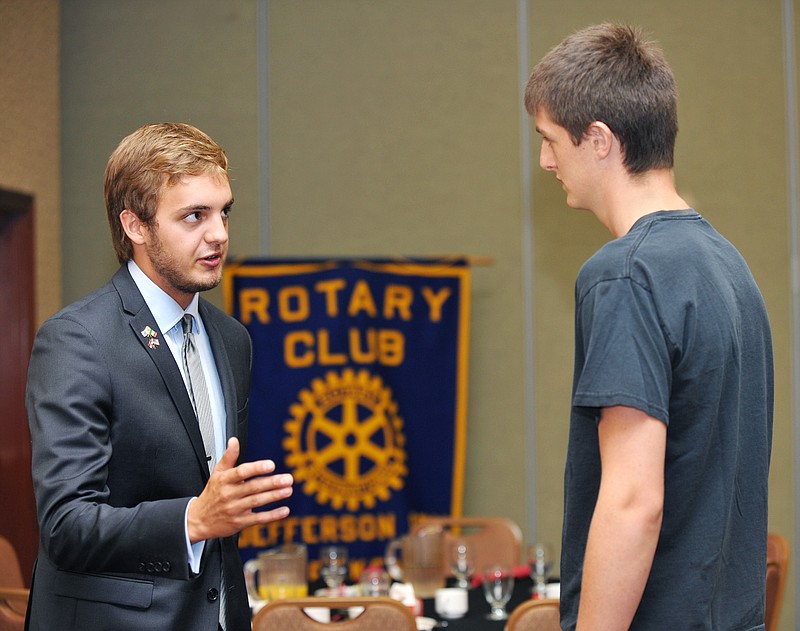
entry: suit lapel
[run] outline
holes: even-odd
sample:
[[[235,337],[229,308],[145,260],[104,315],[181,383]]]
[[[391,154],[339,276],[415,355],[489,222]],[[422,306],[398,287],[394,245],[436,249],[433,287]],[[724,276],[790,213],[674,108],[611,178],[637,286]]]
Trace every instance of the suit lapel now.
[[[146,351],[160,374],[167,390],[177,410],[195,452],[202,475],[207,480],[209,474],[205,451],[199,426],[180,371],[164,337],[163,332],[158,329],[156,322],[129,273],[125,265],[114,275],[113,282],[121,298],[124,310],[130,315],[131,332]],[[152,384],[144,384],[143,388],[152,387]]]

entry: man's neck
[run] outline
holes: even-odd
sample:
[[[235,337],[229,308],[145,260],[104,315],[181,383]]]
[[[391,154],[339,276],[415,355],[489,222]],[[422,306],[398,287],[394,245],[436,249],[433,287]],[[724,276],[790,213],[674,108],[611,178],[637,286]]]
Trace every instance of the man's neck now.
[[[594,213],[602,224],[617,238],[626,234],[637,220],[646,215],[657,211],[686,209],[690,206],[679,196],[675,188],[671,169],[657,169],[633,177],[626,172],[611,180],[605,188],[602,204]]]

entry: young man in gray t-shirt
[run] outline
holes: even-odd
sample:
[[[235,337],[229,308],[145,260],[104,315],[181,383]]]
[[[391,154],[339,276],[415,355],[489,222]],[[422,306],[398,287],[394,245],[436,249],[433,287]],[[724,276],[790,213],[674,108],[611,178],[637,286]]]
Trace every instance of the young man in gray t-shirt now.
[[[763,299],[742,256],[677,194],[671,173],[677,125],[675,82],[662,51],[629,26],[604,24],[579,31],[551,50],[533,71],[526,90],[526,104],[542,137],[540,167],[555,173],[566,193],[568,206],[591,211],[616,239],[602,247],[581,269],[576,283],[575,366],[566,477],[561,569],[562,629],[584,631],[636,629],[763,629],[767,519],[767,486],[772,435],[773,373],[770,329]]]

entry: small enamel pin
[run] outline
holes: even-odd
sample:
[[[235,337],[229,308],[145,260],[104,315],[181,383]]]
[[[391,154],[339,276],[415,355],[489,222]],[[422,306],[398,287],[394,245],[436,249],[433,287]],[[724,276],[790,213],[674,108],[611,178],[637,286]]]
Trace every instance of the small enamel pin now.
[[[147,339],[148,346],[151,350],[157,348],[161,342],[157,338],[158,332],[154,330],[149,326],[145,326],[145,328],[141,331],[141,335]]]

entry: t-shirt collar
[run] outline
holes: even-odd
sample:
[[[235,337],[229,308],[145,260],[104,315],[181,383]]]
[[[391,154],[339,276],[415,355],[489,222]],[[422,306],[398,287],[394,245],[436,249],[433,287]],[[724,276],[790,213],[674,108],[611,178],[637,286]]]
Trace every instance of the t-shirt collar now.
[[[649,213],[637,219],[631,227],[628,233],[632,232],[655,220],[664,218],[675,219],[690,217],[694,218],[699,216],[696,210],[690,208],[685,209],[673,210],[662,210]]]

